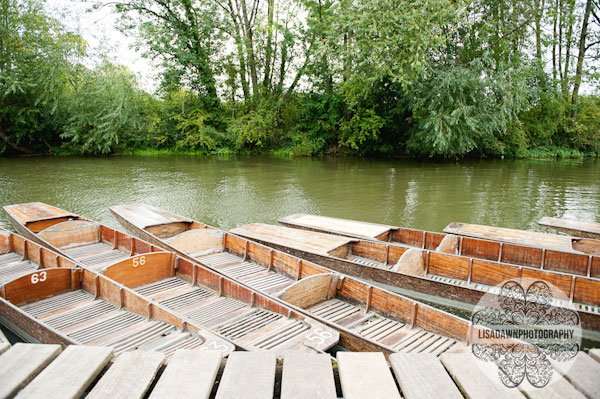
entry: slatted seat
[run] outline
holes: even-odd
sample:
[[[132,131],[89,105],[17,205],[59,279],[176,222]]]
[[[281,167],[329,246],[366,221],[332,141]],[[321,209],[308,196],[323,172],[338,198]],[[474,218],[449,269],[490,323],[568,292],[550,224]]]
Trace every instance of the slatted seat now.
[[[220,252],[222,253],[213,254],[205,256],[201,256],[194,258],[202,263],[214,268],[220,268],[229,266],[241,263],[243,260],[243,258],[229,252]]]

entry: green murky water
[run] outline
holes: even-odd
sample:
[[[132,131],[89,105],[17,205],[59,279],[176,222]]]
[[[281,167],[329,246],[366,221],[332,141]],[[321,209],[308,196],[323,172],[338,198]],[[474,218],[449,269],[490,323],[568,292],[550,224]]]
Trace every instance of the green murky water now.
[[[298,212],[311,213],[378,222],[438,231],[453,221],[487,224],[543,231],[535,222],[542,216],[564,216],[586,220],[600,220],[600,160],[580,160],[472,161],[457,163],[440,163],[399,160],[387,161],[352,158],[294,159],[281,159],[262,157],[136,157],[120,156],[104,158],[22,158],[0,159],[0,205],[40,200],[118,228],[107,207],[111,205],[129,202],[143,201],[225,229],[250,222],[275,223],[279,217]],[[0,217],[0,227],[10,226],[3,212]]]

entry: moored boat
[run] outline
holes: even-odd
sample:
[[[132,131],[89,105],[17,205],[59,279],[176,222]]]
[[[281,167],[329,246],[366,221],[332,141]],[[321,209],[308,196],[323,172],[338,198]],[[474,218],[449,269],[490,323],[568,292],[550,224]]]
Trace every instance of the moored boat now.
[[[175,350],[183,348],[196,348],[218,350],[227,355],[235,349],[234,345],[217,335],[188,321],[175,316],[158,303],[145,299],[127,287],[108,278],[85,269],[66,267],[47,267],[26,273],[0,285],[0,313],[2,322],[23,338],[44,343],[99,345],[113,347],[116,355],[136,349],[163,351],[168,358]]]
[[[287,304],[303,310],[306,314],[335,328],[340,332],[340,344],[351,350],[374,350],[388,353],[402,351],[417,351],[430,352],[438,355],[446,351],[461,351],[470,340],[471,324],[467,321],[434,308],[346,276],[339,276],[327,268],[300,259],[206,225],[145,204],[130,204],[111,207],[111,211],[123,226],[153,244],[178,253],[193,262],[198,262],[236,280],[283,300]]]
[[[416,249],[385,243],[272,225],[254,223],[232,229],[230,232],[349,275],[412,291],[436,295],[429,298],[435,302],[443,298],[474,304],[478,302],[484,294],[495,294],[498,290],[498,285],[510,279],[530,278],[549,282],[561,289],[580,313],[583,328],[593,331],[600,331],[600,279],[592,278],[471,258],[434,251]]]
[[[294,214],[279,219],[280,224],[289,227],[362,239],[386,242],[431,251],[440,250],[444,252],[479,259],[556,271],[600,278],[600,242],[556,235],[520,231],[520,237],[513,234],[502,234],[506,229],[486,226],[468,225],[457,223],[452,223],[444,229],[447,234],[373,223],[306,214]],[[512,235],[513,239],[507,239]]]
[[[74,261],[54,253],[59,261],[79,264],[86,269],[112,278],[118,283],[124,284],[151,301],[155,301],[177,317],[216,332],[245,350],[301,351],[306,352],[323,351],[338,343],[339,334],[334,330],[263,295],[259,292],[243,286],[216,273],[189,266],[189,262],[146,242],[75,215],[74,220],[62,221],[39,232],[37,237],[48,246],[70,255]],[[17,243],[14,247],[20,250],[23,246],[35,256],[36,250],[51,252],[40,248],[38,244],[23,239],[13,234]],[[42,204],[46,212],[51,212],[52,206]],[[144,275],[144,280],[130,280],[139,275]],[[57,215],[66,212],[57,208]]]
[[[570,219],[550,217],[543,217],[538,222],[540,225],[554,229],[574,236],[599,240],[600,238],[600,223]]]

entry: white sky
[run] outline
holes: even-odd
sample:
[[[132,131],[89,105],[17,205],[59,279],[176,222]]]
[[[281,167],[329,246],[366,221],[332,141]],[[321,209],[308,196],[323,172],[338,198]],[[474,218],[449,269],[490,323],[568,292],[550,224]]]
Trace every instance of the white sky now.
[[[151,92],[158,86],[158,80],[156,70],[149,59],[142,58],[141,53],[132,49],[133,39],[126,36],[115,28],[117,17],[113,12],[111,7],[102,7],[97,10],[88,11],[94,3],[78,0],[47,0],[46,7],[49,14],[57,19],[66,26],[68,30],[79,33],[88,44],[88,54],[93,55],[107,55],[112,62],[128,66],[138,77],[141,87],[145,90]]]

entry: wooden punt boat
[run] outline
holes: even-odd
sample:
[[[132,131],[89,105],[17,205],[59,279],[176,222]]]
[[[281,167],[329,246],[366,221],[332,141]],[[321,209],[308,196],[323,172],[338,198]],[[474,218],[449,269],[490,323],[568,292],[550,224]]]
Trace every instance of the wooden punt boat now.
[[[191,267],[185,259],[180,259],[171,253],[163,251],[143,241],[81,218],[68,221],[62,221],[42,231],[40,235],[49,247],[54,243],[65,244],[57,248],[69,254],[86,269],[111,277],[118,283],[124,284],[149,300],[154,301],[182,319],[218,333],[244,350],[270,350],[282,353],[286,351],[321,352],[338,343],[339,335],[336,331],[289,308],[258,292],[208,270],[203,273],[196,267]],[[38,244],[12,234],[15,248],[22,252],[23,244],[27,252],[46,251]],[[61,261],[73,266],[74,262],[60,255],[52,253]],[[130,278],[144,272],[144,279],[133,282]],[[102,238],[102,234],[115,238],[109,244]],[[107,263],[104,259],[112,259],[113,263]],[[43,209],[52,209],[48,204]],[[47,234],[48,229],[54,234]],[[66,223],[68,228],[61,227]],[[97,256],[109,253],[103,257]]]
[[[340,344],[348,349],[360,351],[407,352],[429,352],[438,355],[445,351],[462,351],[470,339],[472,327],[469,322],[448,313],[347,276],[339,276],[326,268],[200,223],[145,204],[129,204],[111,207],[112,214],[128,229],[154,244],[176,252],[193,262],[197,262],[245,284],[282,299],[288,305],[300,308],[308,315],[337,329],[340,333]]]
[[[26,340],[47,343],[96,345],[113,347],[116,354],[138,349],[163,351],[168,358],[177,349],[208,349],[219,350],[226,356],[236,348],[232,343],[190,321],[175,316],[159,303],[142,297],[129,288],[107,277],[79,267],[70,267],[69,260],[58,256],[49,256],[46,266],[0,283],[0,321]],[[46,254],[54,255],[49,250]],[[171,255],[165,253],[155,255]]]
[[[443,252],[479,259],[535,268],[542,270],[557,271],[582,276],[600,278],[600,242],[547,234],[537,240],[522,239],[503,242],[497,234],[469,233],[465,224],[451,223],[445,230],[448,234],[399,227],[316,215],[295,214],[279,219],[279,223],[288,227],[339,235],[362,239],[387,242],[403,246],[414,247],[429,251],[436,251],[445,239],[447,246]],[[554,245],[544,247],[542,243],[549,235],[554,241]],[[535,236],[543,233],[534,233]]]
[[[477,303],[484,294],[496,295],[499,291],[498,285],[509,279],[529,278],[547,281],[558,287],[573,301],[573,305],[579,312],[583,328],[592,331],[600,332],[600,279],[571,275],[564,273],[543,270],[472,258],[427,250],[421,250],[423,272],[415,274],[393,270],[408,248],[381,242],[355,239],[347,237],[279,226],[255,223],[231,229],[230,233],[241,236],[346,274],[404,289],[434,295],[430,300],[444,304],[439,298],[445,298],[471,304]],[[565,303],[555,302],[559,305]]]
[[[597,240],[600,239],[600,223],[581,221],[570,219],[548,217],[544,217],[538,221],[538,224],[555,229],[562,232],[578,237],[588,238]]]

